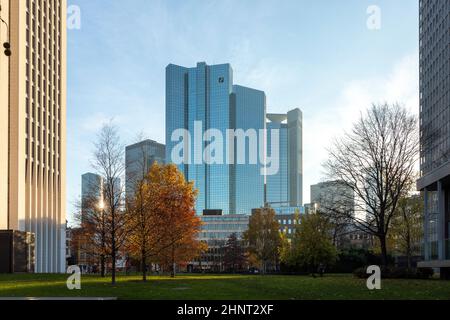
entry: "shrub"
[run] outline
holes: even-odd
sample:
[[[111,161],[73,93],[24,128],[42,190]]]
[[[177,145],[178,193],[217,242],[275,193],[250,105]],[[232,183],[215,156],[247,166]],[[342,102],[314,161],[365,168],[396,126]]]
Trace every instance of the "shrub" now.
[[[329,272],[336,273],[350,273],[357,269],[361,268],[368,265],[381,265],[382,263],[381,256],[378,255],[369,250],[363,249],[347,248],[349,249],[344,249],[339,252],[338,260],[336,264]],[[392,256],[388,256],[388,261],[391,265],[395,262]]]
[[[420,268],[418,269],[417,270],[417,275],[419,279],[429,279],[433,277],[434,273],[434,272],[433,268]]]
[[[433,268],[410,269],[406,268],[390,267],[385,268],[381,268],[381,277],[385,279],[428,279],[432,277],[434,273]],[[366,279],[371,275],[367,273],[367,267],[359,268],[353,271],[354,276],[362,279]]]
[[[368,273],[367,275],[367,268],[358,268],[353,271],[354,276],[361,279],[367,279],[369,275]]]

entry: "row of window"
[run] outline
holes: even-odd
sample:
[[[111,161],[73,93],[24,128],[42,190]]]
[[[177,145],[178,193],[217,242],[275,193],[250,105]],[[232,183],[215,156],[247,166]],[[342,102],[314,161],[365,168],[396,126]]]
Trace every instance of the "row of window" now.
[[[420,122],[421,130],[420,134],[421,142],[421,158],[420,158],[422,174],[426,174],[450,160],[450,114],[449,110],[450,104],[450,62],[448,58],[450,54],[450,2],[446,1],[438,1],[434,2],[428,1],[421,1],[420,6],[420,76],[421,80],[420,97],[421,110],[420,111]]]
[[[300,223],[300,220],[298,219],[281,219],[283,220],[278,220],[278,223],[281,225],[295,225]]]
[[[59,150],[61,150],[61,126],[60,122],[61,116],[61,53],[61,3],[57,0],[27,0],[27,6],[26,21],[27,25],[26,34],[26,56],[27,60],[26,67],[26,122],[25,127],[26,133],[25,150],[27,157],[50,168],[52,164],[59,170],[60,164]]]

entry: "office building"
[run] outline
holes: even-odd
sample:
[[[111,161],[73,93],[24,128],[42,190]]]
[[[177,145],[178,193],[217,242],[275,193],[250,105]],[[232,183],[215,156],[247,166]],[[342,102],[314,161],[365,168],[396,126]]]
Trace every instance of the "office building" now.
[[[82,175],[81,201],[82,218],[89,214],[87,212],[93,208],[99,208],[102,206],[103,198],[103,179],[100,175],[92,173],[87,173]]]
[[[2,24],[0,35],[1,43],[9,41],[12,55],[8,57],[0,51],[0,225],[0,229],[32,233],[35,242],[34,247],[35,254],[34,271],[41,273],[65,272],[65,247],[66,199],[65,192],[66,176],[65,168],[66,158],[66,21],[67,0],[35,0],[5,1],[1,0],[1,17],[8,24],[9,30]]]
[[[332,211],[347,215],[354,215],[355,211],[355,194],[352,188],[351,188],[341,181],[327,181],[310,186],[310,195],[311,201],[315,206],[316,210],[327,212],[328,211]]]
[[[255,141],[246,143],[248,147],[245,158],[245,164],[239,163],[236,153],[234,157],[234,163],[231,167],[231,189],[230,200],[231,205],[230,212],[237,214],[249,214],[256,205],[262,205],[264,202],[264,178],[263,169],[259,160],[252,164],[251,153],[258,158],[262,152],[264,147],[255,138]],[[243,130],[245,133],[249,130],[255,130],[254,132],[259,134],[260,130],[265,129],[264,122],[266,110],[266,98],[264,92],[257,90],[235,85],[231,96],[232,118],[234,122],[231,128]]]
[[[269,157],[272,156],[272,142],[273,130],[278,130],[279,140],[279,168],[278,173],[266,176],[266,203],[273,207],[282,206],[299,207],[303,205],[303,154],[302,131],[302,112],[298,109],[294,109],[285,114],[267,114],[267,153]]]
[[[233,233],[241,243],[242,247],[245,251],[245,243],[243,240],[244,233],[248,230],[251,216],[246,214],[234,215],[236,214],[222,215],[221,210],[206,210],[201,218],[203,224],[197,240],[205,242],[208,246],[208,250],[204,253],[195,261],[188,263],[187,271],[204,271],[221,272],[226,271],[224,260],[225,248],[228,240]],[[288,210],[285,208],[273,208],[276,213],[275,219],[279,224],[279,231],[285,234],[288,239],[292,239],[295,233],[296,228],[300,222],[300,217],[304,212],[304,208],[292,208]],[[258,209],[252,209],[250,213],[255,213]]]
[[[145,140],[126,147],[126,167],[125,174],[126,178],[125,185],[126,198],[134,195],[134,190],[136,185],[149,171],[151,166],[156,162],[160,164],[165,164],[165,145],[152,140]]]
[[[71,237],[71,241],[70,250],[71,250],[70,261],[75,264],[81,267],[83,273],[84,273],[92,269],[94,265],[98,264],[98,255],[95,254],[95,245],[92,241],[91,237],[86,233],[86,227],[93,217],[98,217],[98,215],[105,206],[104,181],[103,177],[94,173],[86,173],[81,176],[82,181],[81,186],[81,227],[72,228],[70,233]],[[120,179],[118,179],[114,189],[120,190]]]
[[[440,268],[441,276],[446,278],[450,277],[450,165],[450,30],[450,2],[446,0],[426,1],[420,0],[419,4],[420,8],[420,135],[420,155],[421,177],[417,182],[418,189],[423,191],[425,202],[424,241],[424,262],[418,265]]]
[[[279,230],[280,232],[285,234],[286,238],[290,241],[294,236],[298,226],[300,223],[300,213],[276,213],[275,219],[276,219],[279,225]]]
[[[175,162],[172,155],[181,141],[172,141],[172,135],[181,129],[187,130],[189,137],[184,135],[182,141],[187,151],[183,153],[184,163],[178,165],[188,181],[195,181],[195,187],[199,192],[196,207],[197,212],[201,214],[203,210],[216,209],[222,210],[224,214],[250,213],[251,208],[262,206],[264,201],[264,178],[261,174],[261,160],[253,164],[248,157],[259,153],[262,144],[258,136],[252,141],[252,136],[246,136],[240,141],[234,136],[234,147],[227,148],[227,129],[242,129],[245,133],[249,128],[258,132],[265,127],[266,98],[264,92],[239,86],[233,84],[233,70],[229,64],[214,65],[210,66],[204,63],[199,63],[193,68],[187,68],[170,64],[166,69],[166,162]],[[218,143],[210,129],[222,136],[222,145],[215,152],[215,159],[205,151],[213,142]],[[242,141],[247,146],[245,164],[240,163],[237,158],[237,152],[231,155],[231,148],[235,151]]]
[[[305,208],[301,206],[297,207],[280,206],[278,207],[269,207],[274,211],[275,215],[275,219],[279,225],[279,231],[285,234],[288,240],[292,239],[295,233],[297,227],[300,222],[301,216],[305,214]],[[253,215],[264,208],[255,208],[251,210]]]
[[[305,208],[304,206],[294,207],[280,206],[282,207],[274,207],[272,208],[275,212],[276,215],[300,215],[305,214]]]
[[[189,271],[198,270],[220,272],[225,271],[224,260],[225,247],[228,240],[232,234],[236,234],[238,240],[242,241],[244,232],[248,229],[249,221],[249,215],[221,215],[220,211],[216,211],[218,212],[211,215],[202,215],[201,219],[203,223],[198,239],[208,244],[208,250],[200,256],[198,260],[190,263],[188,267]]]

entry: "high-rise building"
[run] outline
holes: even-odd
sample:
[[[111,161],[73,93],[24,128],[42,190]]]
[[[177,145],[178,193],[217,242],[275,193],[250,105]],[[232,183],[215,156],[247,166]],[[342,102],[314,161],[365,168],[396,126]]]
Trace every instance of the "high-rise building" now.
[[[450,277],[450,123],[450,2],[446,0],[425,1],[421,0],[419,4],[420,8],[420,142],[420,153],[421,177],[418,182],[418,189],[423,191],[425,200],[424,250],[425,262],[421,265],[441,268],[442,277]]]
[[[302,112],[298,109],[294,109],[285,114],[267,114],[267,155],[270,157],[277,156],[272,154],[272,142],[273,130],[278,130],[279,140],[279,169],[277,173],[266,177],[266,197],[265,201],[273,207],[278,206],[300,207],[303,203],[303,165],[302,122]]]
[[[152,140],[145,140],[126,147],[126,164],[125,177],[126,175],[125,187],[126,197],[132,196],[137,182],[141,180],[148,172],[154,162],[161,164],[165,164],[165,145]]]
[[[103,180],[101,176],[97,174],[91,173],[87,173],[82,175],[81,201],[82,215],[83,216],[87,214],[86,210],[91,210],[93,205],[99,207],[102,205],[103,197]]]
[[[104,208],[104,180],[100,175],[93,173],[86,173],[82,175],[81,194],[81,219],[82,225],[77,228],[72,228],[70,233],[72,242],[70,246],[71,253],[70,258],[72,258],[71,262],[81,267],[83,272],[86,272],[88,268],[92,266],[98,261],[98,257],[94,254],[95,250],[95,246],[91,239],[85,232],[86,225]]]
[[[0,15],[9,28],[2,23],[0,34],[1,43],[9,41],[12,55],[8,57],[0,51],[0,223],[0,229],[7,229],[33,233],[35,237],[35,272],[65,272],[65,204],[66,120],[66,0],[34,0],[2,1]]]
[[[250,214],[255,205],[262,205],[264,202],[264,176],[261,162],[252,163],[251,156],[259,158],[260,154],[264,154],[264,145],[259,143],[258,139],[254,139],[253,142],[249,142],[245,158],[245,164],[239,164],[237,152],[234,156],[234,163],[231,167],[231,195],[230,193],[231,203],[230,212],[237,214]],[[240,129],[246,132],[253,129],[256,134],[265,129],[266,100],[265,93],[261,91],[240,86],[234,85],[231,97],[232,117],[232,128]],[[260,138],[264,136],[257,135]]]
[[[341,181],[325,181],[327,182],[322,182],[315,185],[311,185],[310,192],[311,203],[315,205],[315,210],[334,211],[347,215],[351,215],[355,214],[355,193],[352,188],[351,188]]]
[[[247,161],[243,164],[239,163],[236,152],[232,158],[226,145],[227,129],[242,129],[246,134],[248,129],[258,131],[265,128],[265,120],[266,100],[264,92],[240,86],[233,85],[233,71],[229,64],[214,65],[210,66],[204,63],[199,63],[193,68],[186,68],[170,64],[166,69],[166,162],[173,162],[172,155],[180,141],[172,141],[172,135],[180,129],[186,130],[190,137],[183,137],[186,152],[182,155],[185,160],[179,167],[188,181],[194,181],[199,192],[196,205],[197,213],[201,214],[205,209],[220,209],[226,214],[246,213],[250,214],[252,208],[263,206],[264,184],[264,178],[261,171],[261,160],[254,163]],[[215,140],[207,134],[212,130],[221,135],[224,148],[216,151],[222,155],[218,162],[213,161],[208,153],[202,152]],[[259,136],[256,141],[249,136],[245,135],[244,142],[249,141],[246,155],[250,155],[255,145],[257,154],[261,147]],[[235,146],[240,144],[234,137]]]

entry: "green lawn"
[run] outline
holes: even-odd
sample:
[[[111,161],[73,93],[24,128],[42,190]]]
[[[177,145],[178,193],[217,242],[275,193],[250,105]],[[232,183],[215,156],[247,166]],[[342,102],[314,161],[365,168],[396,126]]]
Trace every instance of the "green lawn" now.
[[[306,276],[263,276],[241,275],[179,275],[174,279],[162,276],[152,276],[147,283],[142,283],[139,276],[120,276],[116,285],[112,287],[108,278],[104,279],[94,276],[82,276],[82,290],[69,291],[66,286],[66,275],[0,275],[0,297],[117,297],[121,299],[174,299],[185,300],[208,299],[218,300],[222,299],[241,300],[251,299],[272,300],[295,299],[445,299],[450,300],[450,281],[430,280],[382,280],[382,290],[376,291],[369,291],[366,287],[364,280],[357,279],[350,275],[328,275],[323,278],[314,278]]]

